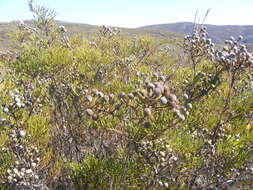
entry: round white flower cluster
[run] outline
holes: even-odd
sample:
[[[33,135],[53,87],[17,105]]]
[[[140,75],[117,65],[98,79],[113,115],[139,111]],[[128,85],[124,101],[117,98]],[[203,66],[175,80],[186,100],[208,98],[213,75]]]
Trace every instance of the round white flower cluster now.
[[[44,186],[41,179],[40,180],[39,174],[38,165],[40,161],[39,154],[37,147],[31,146],[32,147],[27,147],[24,142],[27,135],[26,131],[24,130],[17,129],[15,130],[11,130],[10,134],[9,132],[9,137],[12,143],[10,147],[5,148],[5,151],[12,151],[13,155],[14,162],[7,170],[6,175],[6,181],[5,183],[10,186],[9,187],[17,189],[39,189]]]
[[[154,183],[158,186],[168,188],[169,184],[166,179],[165,179],[163,174],[166,173],[168,174],[171,170],[177,163],[178,162],[178,158],[177,156],[173,154],[173,151],[169,144],[168,144],[164,141],[165,140],[161,138],[159,139],[154,140],[156,141],[151,141],[145,140],[147,141],[142,141],[138,146],[138,150],[142,156],[145,165],[151,165],[154,170],[155,179]]]
[[[244,37],[240,36],[236,39],[235,38],[231,36],[230,39],[225,41],[226,46],[224,46],[222,50],[216,52],[215,61],[219,64],[223,66],[227,71],[232,71],[243,70],[247,68],[252,68],[253,66],[253,58],[252,53],[249,52],[246,47],[241,41],[243,38]]]

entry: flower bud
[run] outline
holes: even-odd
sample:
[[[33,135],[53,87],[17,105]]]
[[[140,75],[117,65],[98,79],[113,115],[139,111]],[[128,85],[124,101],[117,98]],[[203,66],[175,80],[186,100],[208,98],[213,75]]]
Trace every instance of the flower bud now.
[[[121,107],[121,105],[120,104],[116,104],[115,106],[115,110],[119,110]]]
[[[160,99],[160,103],[164,105],[166,105],[168,103],[168,99],[167,101],[166,97],[161,97]]]
[[[128,96],[131,100],[132,99],[134,98],[134,94],[133,93],[129,93]]]
[[[153,92],[153,94],[157,97],[161,96],[162,94],[161,89],[159,88],[155,88]]]
[[[243,36],[240,35],[238,38],[239,42],[241,40],[243,40]]]
[[[85,101],[90,102],[92,102],[92,98],[93,100],[92,96],[88,95],[85,97]]]
[[[146,120],[143,124],[144,128],[149,128],[151,125],[151,123],[147,121]]]
[[[105,97],[104,96],[103,92],[98,92],[97,95],[101,98]]]
[[[23,137],[27,134],[26,133],[24,130],[20,130],[19,133],[20,136]]]
[[[147,117],[151,115],[151,109],[149,108],[145,108],[144,111],[144,116]]]
[[[120,99],[125,97],[126,96],[124,92],[120,92],[120,94],[118,96]]]
[[[105,102],[109,102],[109,98],[110,99],[108,95],[104,95],[103,99]]]
[[[94,114],[92,110],[90,109],[86,109],[85,112],[88,116],[92,116]]]

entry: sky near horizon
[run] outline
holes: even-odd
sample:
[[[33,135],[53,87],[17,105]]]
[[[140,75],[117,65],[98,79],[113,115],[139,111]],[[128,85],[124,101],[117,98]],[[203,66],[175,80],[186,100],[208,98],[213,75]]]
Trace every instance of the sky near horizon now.
[[[34,0],[34,4],[43,5],[55,10],[57,14],[56,19],[70,22],[74,22],[98,25],[102,25],[124,27],[134,28],[140,26],[156,24],[171,23],[188,21],[193,22],[196,10],[198,9],[198,17],[203,18],[208,8],[210,8],[209,14],[205,22],[206,24],[229,25],[253,25],[253,0]],[[15,20],[23,20],[32,19],[32,15],[29,11],[27,0],[0,0],[0,22],[7,22]]]

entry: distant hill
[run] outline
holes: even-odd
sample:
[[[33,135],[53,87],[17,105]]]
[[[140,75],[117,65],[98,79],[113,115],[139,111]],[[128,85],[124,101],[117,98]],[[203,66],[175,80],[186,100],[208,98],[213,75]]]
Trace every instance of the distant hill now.
[[[246,43],[253,43],[253,25],[212,25],[206,24],[207,28],[210,38],[216,43],[221,43],[230,38],[230,36],[239,37],[237,36],[242,35],[244,38],[243,42]],[[192,32],[193,27],[193,23],[189,22],[180,22],[178,23],[164,24],[152,25],[140,27],[137,28],[139,29],[154,30],[163,31],[174,32],[184,34],[188,34]]]
[[[118,27],[122,32],[123,34],[132,35],[149,35],[153,37],[164,38],[162,37],[181,38],[183,34],[179,34],[174,32],[161,30],[161,31],[150,29],[136,29],[124,28]],[[63,25],[66,27],[70,34],[74,34],[81,33],[85,35],[93,34],[99,31],[100,27],[101,26],[93,25],[78,23],[73,23],[61,21],[57,21],[57,22],[59,25]]]
[[[9,40],[8,34],[16,29],[15,28],[15,27],[13,23],[1,22],[0,23],[0,47],[7,47],[8,45],[8,38]]]
[[[132,36],[145,35],[149,35],[156,38],[182,38],[184,34],[191,34],[193,27],[193,23],[189,22],[178,22],[180,23],[162,24],[154,25],[139,27],[134,29],[124,28],[120,28],[123,34]],[[222,43],[231,36],[237,37],[241,34],[244,38],[243,42],[247,44],[253,51],[253,25],[210,25],[205,25],[207,27],[210,38],[216,43]],[[79,23],[74,23],[62,21],[57,21],[57,24],[64,25],[67,29],[69,35],[80,34],[87,38],[88,38],[98,32],[100,28],[99,26]],[[0,49],[4,47],[8,47],[8,34],[16,30],[17,28],[15,23],[11,22],[0,22]],[[29,23],[30,21],[24,21]]]
[[[64,25],[66,28],[69,35],[71,36],[75,34],[80,34],[85,37],[88,38],[99,32],[100,27],[95,25],[84,24],[80,23],[73,23],[62,21],[56,21],[58,25]],[[171,32],[163,30],[143,29],[139,29],[119,28],[121,29],[123,34],[129,35],[132,36],[145,35],[149,35],[156,38],[180,38],[184,35],[173,32]],[[0,49],[8,47],[8,38],[9,40],[8,34],[17,30],[16,24],[13,22],[0,22]],[[25,21],[25,23],[31,23],[31,21]]]

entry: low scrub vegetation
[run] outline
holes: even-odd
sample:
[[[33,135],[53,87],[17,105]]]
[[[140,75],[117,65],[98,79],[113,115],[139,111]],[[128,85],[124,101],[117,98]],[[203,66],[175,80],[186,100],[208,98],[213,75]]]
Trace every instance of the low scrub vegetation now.
[[[147,37],[131,37],[122,35],[119,30],[104,27],[90,40],[76,36],[69,38],[64,27],[55,25],[54,12],[44,7],[36,6],[30,1],[30,9],[34,14],[34,23],[29,26],[21,22],[17,23],[19,30],[11,36],[16,43],[12,51],[1,54],[1,63],[2,73],[0,87],[1,91],[0,130],[0,189],[80,189],[85,190],[132,189],[189,189],[193,190],[202,189],[210,190],[221,189],[253,189],[253,89],[252,76],[253,59],[252,55],[241,42],[242,37],[229,39],[223,49],[217,49],[208,36],[207,30],[204,26],[195,24],[194,32],[181,41],[165,40],[157,40]],[[169,48],[165,44],[173,43],[178,43],[177,49]]]

